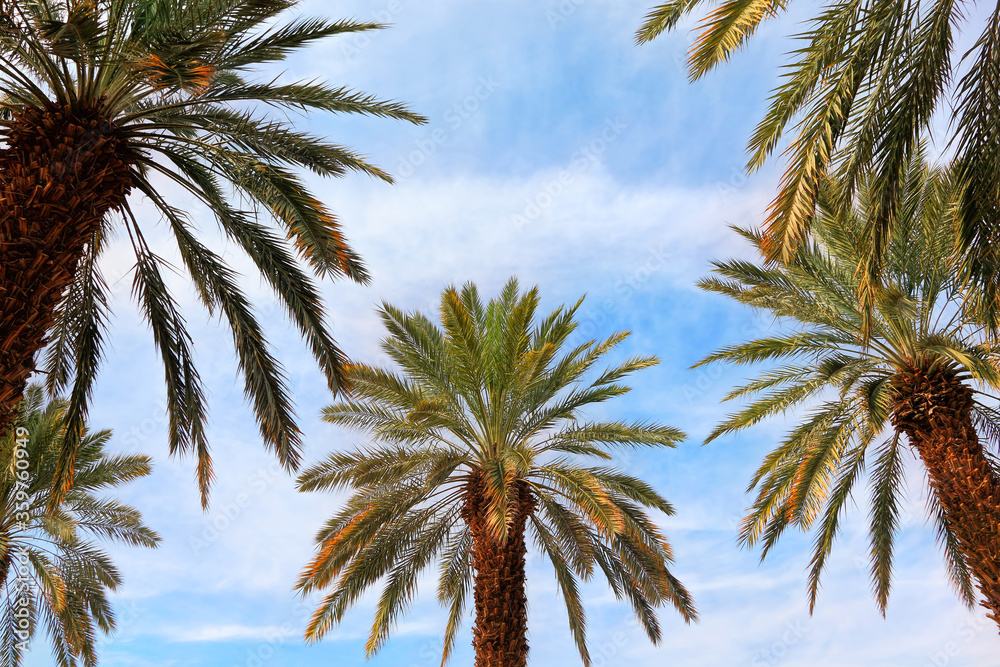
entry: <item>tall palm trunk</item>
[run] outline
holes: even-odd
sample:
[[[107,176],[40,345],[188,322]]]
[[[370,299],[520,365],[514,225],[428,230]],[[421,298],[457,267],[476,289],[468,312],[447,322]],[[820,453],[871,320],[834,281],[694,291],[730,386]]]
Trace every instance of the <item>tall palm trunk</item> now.
[[[125,142],[117,136],[115,128],[96,111],[54,107],[44,110],[31,109],[14,118],[0,136],[6,144],[0,152],[0,438],[8,431],[34,365],[35,356],[44,345],[46,332],[52,324],[58,302],[73,279],[79,261],[94,238],[106,213],[124,203],[130,188],[129,168],[134,160]]]
[[[528,483],[521,481],[517,482],[518,508],[508,527],[508,539],[502,543],[486,523],[486,504],[482,478],[477,476],[469,483],[463,514],[473,536],[472,561],[475,573],[474,590],[476,616],[473,631],[473,644],[475,652],[475,667],[525,667],[529,648],[527,638],[527,604],[525,588],[525,569],[526,555],[525,530],[527,519],[534,509],[534,502]]]
[[[987,459],[972,420],[973,392],[950,369],[934,366],[898,375],[893,382],[897,393],[892,420],[895,426],[906,434],[928,470],[931,486],[975,578],[989,616],[1000,626],[1000,477]]]

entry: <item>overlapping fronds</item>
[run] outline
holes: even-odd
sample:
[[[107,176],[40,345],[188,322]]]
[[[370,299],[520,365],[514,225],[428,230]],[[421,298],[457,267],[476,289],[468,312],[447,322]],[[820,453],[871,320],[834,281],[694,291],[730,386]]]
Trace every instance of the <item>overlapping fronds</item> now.
[[[890,427],[894,376],[913,368],[947,367],[987,393],[1000,382],[1000,360],[985,330],[980,293],[964,286],[952,247],[960,228],[953,214],[962,192],[951,175],[926,168],[916,159],[908,165],[901,216],[886,247],[883,284],[873,292],[874,310],[868,314],[856,296],[861,279],[855,268],[864,251],[869,216],[877,214],[879,190],[863,181],[856,206],[847,213],[836,205],[839,183],[826,181],[819,201],[824,204],[813,224],[811,241],[786,266],[733,260],[715,262],[714,275],[701,281],[700,286],[776,316],[776,333],[718,350],[700,363],[767,364],[764,371],[726,396],[745,403],[711,432],[709,440],[740,431],[779,414],[803,414],[801,420],[766,457],[749,484],[756,497],[741,527],[740,542],[746,546],[760,545],[764,557],[788,528],[815,529],[816,539],[809,581],[810,604],[815,604],[821,574],[858,480],[870,479],[871,572],[876,600],[883,612],[889,596],[894,538],[899,531],[904,483],[899,434]],[[971,601],[969,572],[945,523],[937,522],[956,586],[966,601]],[[976,406],[977,429],[996,434],[998,418],[989,397]],[[757,230],[742,232],[764,256],[766,240]]]
[[[333,391],[342,387],[345,360],[330,334],[315,277],[335,276],[365,283],[369,277],[358,255],[349,247],[336,217],[307,187],[302,171],[330,177],[357,171],[390,182],[390,176],[351,149],[296,128],[293,117],[319,112],[367,115],[419,123],[425,120],[399,103],[317,81],[281,81],[271,70],[297,51],[324,38],[381,28],[377,24],[286,16],[296,8],[298,0],[29,0],[7,3],[0,17],[0,128],[23,122],[26,110],[64,109],[80,118],[99,118],[103,129],[122,139],[133,191],[152,203],[173,232],[182,264],[206,307],[231,327],[247,398],[257,416],[263,438],[287,468],[296,469],[301,445],[284,372],[265,341],[262,323],[240,286],[237,274],[203,243],[204,231],[183,206],[162,193],[164,183],[180,187],[191,200],[206,207],[228,239],[251,259],[302,336]],[[143,240],[146,221],[136,220],[127,201],[93,237],[73,283],[58,308],[46,362],[49,391],[57,395],[72,385],[71,420],[61,479],[64,485],[94,379],[101,362],[107,316],[107,289],[98,270],[104,237],[124,227],[135,249],[134,294],[153,332],[164,367],[172,451],[195,453],[199,458],[198,476],[205,503],[212,474],[205,433],[205,395],[184,320],[161,275],[166,261]]]
[[[849,207],[863,180],[872,191],[864,226],[868,252],[860,255],[860,294],[871,308],[872,291],[882,279],[884,256],[896,226],[905,220],[908,168],[923,139],[929,138],[935,117],[949,120],[938,145],[954,148],[958,193],[956,214],[960,232],[954,240],[962,252],[961,277],[979,286],[991,307],[986,313],[990,327],[1000,326],[1000,274],[996,249],[1000,225],[1000,117],[1000,7],[979,9],[953,0],[898,2],[894,0],[839,0],[818,7],[804,30],[795,36],[796,45],[771,97],[769,108],[750,139],[748,170],[756,170],[792,135],[783,151],[787,164],[778,194],[769,210],[762,249],[767,259],[788,261],[808,244],[808,232],[816,218],[823,181],[832,176],[841,182],[840,204]],[[731,58],[753,35],[762,23],[786,11],[785,0],[725,0],[719,4],[698,0],[674,0],[652,8],[636,38],[641,43],[653,39],[699,9],[708,11],[695,29],[697,36],[689,54],[689,73],[694,80]],[[979,36],[969,51],[961,52],[956,43],[959,32]]]
[[[76,455],[74,482],[61,503],[52,510],[50,500],[66,421],[67,401],[45,402],[41,388],[33,385],[21,405],[20,429],[0,441],[0,666],[16,667],[24,663],[28,642],[43,629],[50,641],[54,663],[60,667],[92,666],[98,664],[95,643],[100,634],[115,630],[115,616],[107,594],[119,588],[122,578],[107,553],[99,547],[101,541],[153,548],[161,539],[143,523],[140,512],[106,495],[113,489],[149,474],[152,466],[147,456],[106,454],[104,449],[110,438],[110,431],[84,432]],[[27,629],[20,622],[21,618],[28,618]]]
[[[512,279],[496,298],[484,304],[475,285],[447,289],[442,295],[439,326],[424,316],[383,304],[379,313],[389,333],[381,346],[399,370],[356,364],[349,368],[352,396],[325,409],[324,419],[372,436],[372,445],[335,454],[303,472],[298,481],[302,490],[351,490],[345,509],[329,520],[317,537],[318,553],[297,584],[302,594],[332,588],[309,625],[306,638],[316,641],[337,624],[365,591],[384,582],[367,648],[370,656],[379,649],[414,598],[420,573],[438,564],[438,598],[450,611],[443,661],[450,657],[472,588],[471,537],[461,509],[473,477],[485,488],[486,522],[502,545],[516,513],[519,484],[526,480],[536,505],[527,525],[536,545],[552,564],[568,610],[570,626],[585,665],[591,664],[585,637],[586,619],[577,584],[601,569],[617,597],[628,600],[652,641],[661,637],[655,608],[670,603],[689,621],[697,617],[690,595],[671,573],[672,551],[648,511],[672,514],[674,509],[656,490],[636,477],[604,465],[587,465],[587,459],[610,460],[615,448],[672,447],[685,436],[675,428],[644,422],[593,423],[583,419],[584,409],[630,391],[622,381],[634,372],[658,363],[653,357],[633,358],[597,373],[596,366],[627,334],[563,349],[576,327],[573,317],[580,303],[559,309],[535,322],[539,298],[537,288],[522,292]]]

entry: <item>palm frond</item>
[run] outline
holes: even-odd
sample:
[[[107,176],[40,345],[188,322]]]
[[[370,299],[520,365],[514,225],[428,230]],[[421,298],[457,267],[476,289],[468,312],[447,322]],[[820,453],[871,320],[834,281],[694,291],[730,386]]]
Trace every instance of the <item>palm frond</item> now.
[[[340,222],[300,173],[304,168],[327,178],[359,172],[390,183],[393,178],[355,150],[297,129],[291,117],[314,113],[363,115],[418,124],[427,120],[401,103],[326,82],[273,79],[272,68],[319,41],[382,28],[381,24],[299,16],[297,0],[105,0],[81,1],[31,0],[0,16],[0,111],[3,136],[57,108],[71,116],[75,125],[106,128],[119,144],[126,186],[107,207],[99,226],[63,271],[74,278],[56,305],[45,354],[48,387],[52,394],[70,393],[68,425],[57,484],[65,492],[102,355],[109,305],[100,267],[106,237],[126,229],[135,246],[134,296],[150,324],[165,372],[171,452],[196,452],[198,460],[197,478],[206,505],[213,472],[205,430],[207,407],[184,314],[160,275],[163,259],[150,251],[142,237],[148,221],[136,217],[129,191],[149,198],[175,237],[187,272],[207,308],[221,318],[232,331],[247,396],[265,443],[290,470],[298,465],[300,435],[281,365],[264,341],[266,327],[238,287],[239,278],[222,256],[207,251],[201,231],[189,223],[182,206],[163,192],[163,177],[209,208],[227,236],[250,257],[300,333],[332,391],[342,391],[347,358],[335,344],[315,277],[344,277],[364,284],[370,278],[358,254],[350,247]],[[65,138],[80,155],[93,151],[92,134]],[[74,196],[101,198],[100,183]]]
[[[378,309],[388,334],[381,345],[397,368],[352,364],[346,377],[352,396],[323,410],[324,420],[365,434],[372,442],[335,454],[301,472],[300,491],[350,491],[344,510],[328,520],[317,536],[317,553],[297,583],[299,592],[329,591],[308,625],[307,640],[317,641],[334,627],[366,591],[384,581],[366,648],[369,657],[380,649],[416,594],[419,575],[436,559],[440,561],[437,596],[448,611],[442,665],[451,657],[479,567],[470,554],[479,539],[504,548],[521,538],[526,525],[552,564],[567,607],[570,628],[585,665],[592,664],[586,645],[586,620],[578,579],[589,580],[599,565],[617,598],[628,599],[652,639],[660,638],[657,607],[671,603],[688,622],[697,618],[691,596],[667,569],[674,556],[649,514],[650,509],[671,516],[675,508],[649,484],[608,466],[585,466],[586,459],[611,460],[614,450],[644,447],[673,447],[685,437],[679,429],[645,421],[585,421],[584,409],[628,392],[626,377],[657,362],[640,355],[598,372],[595,365],[628,337],[624,332],[561,352],[574,328],[577,305],[537,318],[538,288],[523,290],[513,278],[488,302],[474,284],[446,288],[441,297],[440,324],[385,303]]]
[[[944,368],[959,381],[990,391],[1000,386],[996,352],[980,311],[985,294],[965,281],[955,249],[959,232],[953,217],[962,187],[948,172],[928,167],[919,146],[900,169],[898,201],[883,200],[886,174],[873,173],[854,184],[829,179],[814,193],[816,209],[807,245],[783,265],[767,262],[766,234],[752,230],[739,231],[762,255],[760,263],[738,260],[715,262],[714,276],[700,286],[774,316],[779,331],[762,338],[724,347],[697,365],[720,362],[740,366],[764,366],[757,376],[729,392],[725,400],[741,401],[738,409],[713,428],[706,441],[739,432],[780,414],[795,421],[789,432],[764,459],[749,483],[748,492],[757,492],[738,534],[742,546],[759,546],[764,559],[790,527],[816,531],[808,581],[810,609],[816,605],[820,582],[849,501],[865,467],[868,450],[876,439],[885,439],[872,453],[869,529],[873,591],[878,608],[885,613],[892,581],[894,539],[900,527],[900,505],[905,482],[900,449],[908,442],[894,427],[898,378],[915,369]],[[969,571],[950,529],[939,517],[939,533],[953,581],[963,599],[970,599]],[[895,218],[887,228],[877,281],[865,286],[864,268],[860,268],[875,229],[887,215],[887,205]],[[974,404],[975,427],[987,435],[999,433],[995,411],[985,398]],[[846,21],[848,2],[832,6],[823,21]],[[891,26],[871,27],[888,48],[893,45]],[[913,95],[931,95],[925,85],[915,81]],[[902,5],[879,9],[890,13],[904,10]],[[949,13],[935,17],[935,31]],[[868,290],[867,300],[856,297],[860,288]]]

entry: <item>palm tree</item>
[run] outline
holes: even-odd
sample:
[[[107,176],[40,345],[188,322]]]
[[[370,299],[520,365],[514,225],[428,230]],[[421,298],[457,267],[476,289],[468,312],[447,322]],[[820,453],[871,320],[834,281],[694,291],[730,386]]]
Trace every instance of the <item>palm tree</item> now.
[[[990,303],[989,323],[1000,325],[1000,242],[1000,105],[997,96],[1000,85],[1000,5],[994,4],[984,12],[953,1],[840,0],[822,6],[796,39],[799,44],[772,95],[768,111],[750,139],[748,170],[760,169],[791,125],[796,133],[785,151],[787,166],[779,192],[768,213],[762,249],[768,259],[787,261],[804,244],[815,213],[821,181],[833,174],[842,184],[841,205],[848,206],[863,177],[876,193],[865,226],[867,253],[861,253],[865,278],[860,285],[868,301],[879,278],[884,250],[903,215],[907,167],[939,111],[949,122],[941,138],[955,150],[958,197],[958,241],[966,252],[962,275],[979,283]],[[698,36],[689,56],[689,77],[697,80],[741,49],[763,23],[783,13],[788,3],[771,0],[724,0],[710,10],[697,28]],[[676,27],[682,18],[708,4],[700,0],[672,0],[652,8],[636,38],[642,44]],[[958,51],[958,34],[980,35],[968,52]]]
[[[134,250],[133,294],[150,327],[165,370],[171,451],[197,451],[203,502],[211,480],[203,393],[183,315],[164,281],[165,253],[146,242],[147,223],[136,219],[128,196],[142,195],[157,209],[176,240],[179,259],[206,308],[229,323],[245,387],[264,441],[286,467],[294,470],[300,458],[300,437],[282,369],[265,342],[263,329],[232,268],[204,243],[204,231],[160,190],[163,183],[179,186],[214,215],[224,236],[252,260],[301,333],[332,390],[341,385],[344,360],[326,326],[320,294],[311,276],[344,276],[363,283],[369,278],[358,256],[348,247],[335,216],[309,192],[296,170],[303,167],[321,176],[339,176],[355,170],[389,182],[391,177],[349,149],[296,129],[289,120],[294,113],[324,112],[362,114],[423,122],[400,104],[317,82],[280,83],[269,69],[305,46],[324,37],[379,28],[377,24],[284,17],[298,0],[26,0],[7,3],[0,17],[0,374],[0,434],[8,432],[40,351],[49,344],[43,366],[49,391],[57,395],[70,387],[66,444],[58,467],[57,484],[65,488],[103,350],[109,293],[98,264],[107,239],[118,232],[128,237]]]
[[[762,545],[765,557],[788,527],[817,530],[809,580],[810,607],[814,606],[821,576],[849,499],[866,466],[870,469],[870,516],[871,572],[876,600],[884,614],[890,590],[894,538],[898,531],[904,481],[904,450],[909,447],[924,465],[932,493],[932,512],[953,581],[967,604],[975,603],[974,581],[992,618],[1000,625],[1000,468],[979,437],[981,432],[994,452],[1000,442],[1000,415],[993,396],[981,393],[1000,384],[1000,360],[977,314],[976,294],[963,291],[954,263],[955,206],[962,193],[948,174],[926,168],[918,159],[910,165],[900,217],[887,251],[884,285],[877,290],[869,340],[862,337],[865,315],[855,296],[859,251],[879,190],[863,182],[855,211],[837,214],[838,184],[826,183],[820,197],[821,210],[813,225],[814,241],[785,266],[734,260],[715,263],[715,276],[701,281],[701,287],[770,313],[789,326],[767,336],[719,350],[703,361],[742,365],[770,362],[774,365],[727,395],[726,400],[746,399],[749,403],[714,428],[708,440],[743,430],[771,416],[792,411],[805,413],[799,422],[766,458],[749,483],[758,493],[741,528],[740,540],[745,546]],[[745,229],[743,233],[764,256],[765,236]]]
[[[16,667],[23,664],[28,644],[40,626],[46,629],[58,667],[96,666],[95,638],[98,631],[109,633],[115,629],[115,617],[107,594],[121,586],[121,576],[109,557],[94,540],[112,541],[154,549],[161,538],[143,524],[140,511],[104,495],[107,491],[151,473],[151,461],[145,456],[107,454],[104,449],[111,436],[110,431],[83,432],[74,465],[74,482],[54,511],[48,509],[67,417],[67,401],[55,400],[45,404],[41,387],[30,386],[20,407],[20,426],[0,442],[0,667]]]
[[[441,298],[441,329],[424,316],[383,304],[379,312],[389,333],[381,346],[402,371],[355,364],[349,370],[353,396],[324,410],[325,420],[370,434],[375,442],[349,452],[336,453],[300,474],[301,491],[352,489],[347,505],[317,534],[318,552],[297,583],[301,594],[332,588],[307,627],[307,640],[318,641],[368,589],[385,580],[366,649],[369,656],[377,652],[416,594],[418,577],[437,560],[439,564],[438,599],[450,609],[442,665],[451,655],[471,588],[475,607],[474,644],[477,667],[523,667],[528,654],[525,573],[527,532],[552,564],[567,607],[570,627],[585,666],[591,664],[585,640],[586,619],[577,585],[600,568],[618,599],[627,598],[652,642],[661,638],[655,607],[670,602],[689,623],[697,617],[690,595],[668,569],[673,553],[646,509],[673,514],[672,506],[645,482],[606,465],[611,449],[673,446],[685,436],[675,428],[647,422],[582,422],[582,408],[628,393],[623,378],[658,362],[652,357],[632,357],[588,382],[582,376],[629,335],[620,332],[601,342],[589,341],[559,354],[577,325],[573,319],[580,302],[533,323],[539,299],[537,287],[522,294],[513,278],[497,297],[484,306],[475,285],[446,289]],[[598,459],[600,466],[585,466],[586,459]]]

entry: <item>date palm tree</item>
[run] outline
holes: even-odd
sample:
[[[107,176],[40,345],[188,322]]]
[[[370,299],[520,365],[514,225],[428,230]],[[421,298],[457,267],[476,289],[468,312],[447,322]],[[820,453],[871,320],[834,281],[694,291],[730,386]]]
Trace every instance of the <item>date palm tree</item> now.
[[[328,521],[317,537],[318,552],[297,583],[302,594],[332,588],[308,626],[307,639],[319,640],[368,589],[385,580],[366,649],[369,656],[377,652],[415,595],[420,574],[438,562],[438,599],[449,608],[442,665],[452,652],[471,591],[475,609],[473,640],[477,667],[524,667],[528,655],[525,562],[528,534],[552,564],[568,610],[570,628],[585,666],[591,664],[585,637],[586,619],[577,584],[601,569],[616,597],[627,599],[652,642],[661,638],[655,607],[670,602],[688,622],[697,617],[690,595],[669,570],[673,552],[646,510],[653,509],[671,516],[674,508],[647,484],[606,464],[613,449],[674,446],[684,435],[675,428],[647,422],[584,422],[582,409],[629,392],[622,379],[657,362],[653,357],[633,357],[586,382],[584,375],[628,336],[619,332],[606,340],[585,342],[561,352],[576,327],[573,317],[579,305],[558,309],[535,324],[538,288],[522,293],[513,279],[485,306],[473,284],[445,290],[441,302],[441,328],[420,313],[406,313],[385,303],[379,311],[389,334],[381,345],[400,371],[357,364],[349,368],[353,396],[324,410],[325,420],[370,434],[375,442],[352,451],[335,453],[299,476],[301,491],[349,489],[353,492],[342,511]]]
[[[61,667],[91,666],[97,664],[95,641],[98,632],[109,633],[115,629],[115,616],[107,594],[118,588],[123,579],[107,553],[102,551],[97,541],[111,541],[153,549],[161,539],[143,523],[139,511],[106,495],[108,491],[151,473],[150,459],[136,455],[111,455],[103,451],[111,436],[110,431],[83,432],[76,457],[73,483],[53,512],[49,506],[67,415],[67,401],[57,400],[45,403],[42,388],[32,385],[20,407],[19,426],[0,441],[0,643],[0,667],[16,667],[23,664],[29,643],[39,628],[46,628],[55,664]]]
[[[902,216],[908,163],[940,113],[940,136],[954,151],[956,162],[958,242],[965,251],[962,274],[980,284],[991,306],[986,314],[992,326],[1000,325],[1000,205],[1000,51],[1000,4],[979,6],[945,0],[898,2],[894,0],[839,0],[817,7],[806,28],[795,37],[798,44],[770,100],[769,108],[749,141],[749,170],[759,169],[780,144],[787,131],[795,132],[786,149],[787,165],[778,194],[768,213],[762,248],[768,260],[788,260],[807,240],[822,180],[832,174],[841,182],[841,204],[847,206],[863,178],[878,195],[870,197],[872,208],[864,227],[868,252],[860,254],[864,279],[859,286],[868,302],[878,281],[885,248]],[[696,29],[698,35],[689,55],[689,77],[697,80],[740,50],[764,22],[785,13],[787,2],[771,0],[726,0],[712,4]],[[671,0],[653,7],[636,36],[640,44],[676,27],[683,18],[710,5],[702,0]],[[959,34],[969,34],[976,40],[968,50],[959,50]]]
[[[247,394],[265,443],[288,469],[299,464],[300,437],[282,369],[265,341],[263,328],[233,269],[206,244],[205,229],[164,193],[163,184],[178,188],[210,211],[226,239],[251,259],[307,343],[332,390],[340,386],[344,359],[329,333],[314,276],[343,276],[364,283],[368,276],[358,256],[348,247],[335,216],[309,191],[298,171],[303,168],[325,177],[357,171],[388,181],[391,177],[349,149],[295,128],[290,116],[314,112],[362,114],[422,122],[401,105],[316,81],[281,83],[270,69],[303,47],[325,37],[379,28],[375,24],[286,17],[298,0],[22,0],[4,3],[0,18],[0,322],[0,435],[9,430],[30,375],[40,363],[54,395],[70,388],[66,442],[55,480],[65,488],[104,347],[109,292],[99,266],[108,237],[127,236],[134,250],[133,295],[150,328],[164,367],[171,451],[196,451],[201,491],[206,502],[211,473],[203,392],[183,315],[164,278],[169,250],[152,247],[147,240],[151,220],[137,219],[128,196],[141,195],[155,207],[176,242],[176,262],[188,274],[204,306],[229,324]],[[48,345],[44,363],[38,355]]]
[[[871,569],[876,600],[883,613],[889,598],[894,538],[898,531],[904,482],[904,452],[909,448],[922,463],[929,479],[932,513],[953,582],[967,604],[974,605],[976,585],[991,618],[1000,625],[1000,469],[993,458],[1000,443],[1000,415],[992,391],[1000,382],[1000,359],[978,316],[977,294],[962,289],[952,251],[956,233],[955,207],[962,194],[950,176],[914,161],[909,168],[900,219],[887,250],[884,284],[877,290],[869,340],[862,337],[864,314],[855,294],[859,279],[855,269],[871,211],[877,207],[878,187],[862,183],[857,208],[845,213],[836,205],[838,184],[826,183],[820,197],[821,210],[813,225],[814,240],[785,266],[734,260],[715,263],[714,276],[700,282],[703,288],[768,312],[787,325],[774,334],[720,349],[701,363],[771,364],[769,368],[725,397],[748,403],[717,426],[708,439],[735,433],[780,413],[800,413],[802,419],[764,460],[749,485],[758,492],[741,529],[740,540],[745,546],[761,545],[764,557],[789,527],[817,531],[809,578],[810,607],[815,605],[820,578],[854,488],[869,469]],[[743,233],[764,256],[765,235],[744,229]]]

